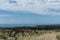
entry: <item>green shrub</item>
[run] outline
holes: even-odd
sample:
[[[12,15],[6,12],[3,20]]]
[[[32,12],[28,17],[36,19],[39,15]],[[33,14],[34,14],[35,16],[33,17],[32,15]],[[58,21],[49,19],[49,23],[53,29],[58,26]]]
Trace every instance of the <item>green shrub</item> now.
[[[60,35],[57,35],[57,39],[60,40]]]

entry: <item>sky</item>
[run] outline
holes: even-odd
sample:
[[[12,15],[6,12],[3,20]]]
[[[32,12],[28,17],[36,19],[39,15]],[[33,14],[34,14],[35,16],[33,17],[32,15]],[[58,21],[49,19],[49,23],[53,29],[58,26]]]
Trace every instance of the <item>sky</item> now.
[[[0,3],[0,24],[60,24],[60,0],[1,0]]]

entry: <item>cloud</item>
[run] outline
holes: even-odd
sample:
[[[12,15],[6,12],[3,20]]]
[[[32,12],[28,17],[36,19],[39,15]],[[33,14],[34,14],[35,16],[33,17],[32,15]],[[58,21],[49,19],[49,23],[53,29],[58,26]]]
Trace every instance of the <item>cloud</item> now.
[[[37,14],[50,15],[50,14],[55,15],[60,14],[60,10],[59,10],[60,8],[59,4],[60,6],[60,1],[58,0],[59,1],[53,0],[1,0],[0,3],[0,10],[5,10],[14,11],[18,11],[16,12],[21,11],[28,11],[33,12]]]
[[[13,15],[2,14],[0,14],[0,17],[6,17],[11,16]]]

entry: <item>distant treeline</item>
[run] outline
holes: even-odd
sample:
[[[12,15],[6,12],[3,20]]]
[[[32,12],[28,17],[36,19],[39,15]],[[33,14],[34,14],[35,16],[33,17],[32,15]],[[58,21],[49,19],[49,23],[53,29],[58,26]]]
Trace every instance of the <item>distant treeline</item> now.
[[[47,29],[60,29],[60,25],[36,25],[34,26],[22,26],[10,27],[12,28],[8,27],[0,27],[0,29],[5,29],[12,30],[16,30],[27,29],[35,30],[38,29],[36,30]]]

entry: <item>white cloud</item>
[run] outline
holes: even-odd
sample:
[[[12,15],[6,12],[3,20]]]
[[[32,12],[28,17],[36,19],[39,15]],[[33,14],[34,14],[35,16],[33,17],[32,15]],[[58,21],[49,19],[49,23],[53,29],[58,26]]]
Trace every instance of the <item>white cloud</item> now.
[[[0,17],[6,17],[11,16],[13,15],[2,14],[0,14]]]
[[[59,13],[56,11],[60,11],[59,9],[60,8],[59,4],[60,6],[60,1],[58,0],[59,1],[53,0],[10,0],[12,1],[8,0],[1,0],[0,3],[0,10],[4,10],[17,11],[30,11],[38,14],[42,14],[46,15],[53,14],[53,15],[56,14],[60,14],[60,12]],[[54,9],[52,13],[51,9]]]

